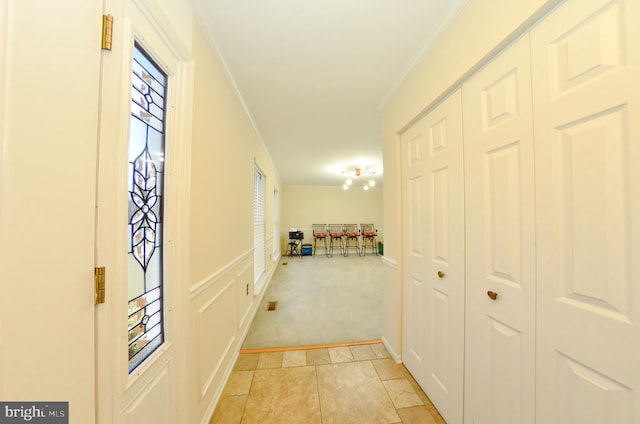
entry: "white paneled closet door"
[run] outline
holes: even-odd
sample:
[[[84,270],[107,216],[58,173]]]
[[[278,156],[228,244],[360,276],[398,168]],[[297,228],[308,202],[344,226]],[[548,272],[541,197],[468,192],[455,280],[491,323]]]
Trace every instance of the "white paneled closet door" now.
[[[581,0],[568,2],[531,32],[536,146],[537,173],[538,273],[538,341],[537,418],[539,423],[628,424],[640,422],[640,77],[640,1]]]
[[[487,65],[462,86],[463,95],[466,225],[466,283],[465,422],[477,424],[514,424],[535,422],[535,216],[534,155],[531,99],[529,38],[525,36]]]
[[[462,423],[463,401],[464,329],[464,197],[463,184],[461,99],[459,90],[402,135],[403,203],[403,256],[405,260],[403,280],[403,361],[449,424]]]
[[[403,283],[402,356],[404,364],[421,386],[425,387],[425,376],[427,341],[425,329],[426,323],[426,307],[427,289],[425,265],[426,261],[426,199],[425,195],[426,179],[424,172],[424,163],[426,159],[427,142],[426,123],[423,119],[415,124],[401,136],[402,164],[403,234]]]

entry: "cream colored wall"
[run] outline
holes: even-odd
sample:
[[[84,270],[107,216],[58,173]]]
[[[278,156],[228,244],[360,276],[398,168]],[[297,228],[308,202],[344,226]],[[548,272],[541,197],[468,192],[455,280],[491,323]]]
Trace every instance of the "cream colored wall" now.
[[[191,283],[196,283],[221,267],[226,265],[253,248],[253,183],[254,157],[267,177],[267,223],[272,222],[272,189],[279,186],[279,179],[252,125],[222,68],[212,51],[200,26],[196,26],[193,37],[193,53],[195,65],[192,164],[191,229]],[[272,228],[268,228],[268,237],[272,236]]]
[[[312,224],[318,224],[373,223],[378,230],[379,240],[384,238],[382,209],[383,188],[374,188],[367,191],[350,189],[346,191],[339,187],[284,186],[282,199],[281,244],[283,251],[286,249],[288,240],[288,230],[293,227],[305,232],[305,242],[312,242]]]
[[[280,187],[279,178],[241,103],[214,52],[202,27],[196,21],[193,32],[193,59],[195,68],[194,83],[190,234],[191,275],[190,280],[191,362],[191,377],[195,391],[191,397],[191,410],[196,422],[207,423],[226,381],[264,290],[260,293],[254,292],[253,249],[253,205],[254,163],[258,164],[266,176],[266,201],[267,251],[271,253],[273,237],[273,190]],[[267,260],[267,279],[271,277],[275,262]]]
[[[515,2],[511,0],[468,0],[467,4],[450,26],[385,106],[382,115],[384,168],[384,225],[387,234],[385,238],[385,263],[389,269],[385,271],[384,341],[398,359],[401,353],[401,231],[401,221],[400,162],[398,138],[404,129],[474,71],[488,58],[505,46],[528,27],[561,1],[557,0],[524,0]]]

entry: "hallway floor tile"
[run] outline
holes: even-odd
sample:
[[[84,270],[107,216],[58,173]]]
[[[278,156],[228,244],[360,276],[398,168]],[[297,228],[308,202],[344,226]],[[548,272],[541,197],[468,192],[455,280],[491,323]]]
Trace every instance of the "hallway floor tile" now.
[[[274,423],[361,424],[383,424],[402,423],[441,424],[445,422],[430,401],[403,365],[395,363],[381,343],[372,343],[346,346],[285,350],[277,352],[247,353],[240,354],[210,424],[263,424]]]

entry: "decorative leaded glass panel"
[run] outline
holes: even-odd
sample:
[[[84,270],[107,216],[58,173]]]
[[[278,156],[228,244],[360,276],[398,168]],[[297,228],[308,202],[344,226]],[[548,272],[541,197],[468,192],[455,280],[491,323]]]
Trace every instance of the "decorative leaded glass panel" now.
[[[128,242],[128,341],[129,373],[141,364],[163,342],[163,221],[165,133],[165,105],[167,77],[136,43],[134,49],[132,69],[131,113],[129,143],[128,168]]]

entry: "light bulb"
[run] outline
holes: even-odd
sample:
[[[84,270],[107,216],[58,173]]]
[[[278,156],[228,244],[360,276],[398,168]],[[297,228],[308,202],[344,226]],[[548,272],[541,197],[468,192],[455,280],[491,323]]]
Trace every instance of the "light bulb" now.
[[[376,183],[375,182],[374,180],[370,180],[369,182],[369,186],[374,187]]]
[[[343,187],[344,190],[348,190],[348,185],[346,184],[344,184]]]
[[[346,181],[346,185],[350,186],[350,184],[351,186],[353,182],[352,179],[347,179]]]
[[[366,186],[365,184],[364,189],[366,192],[369,188],[369,186],[367,185]]]

